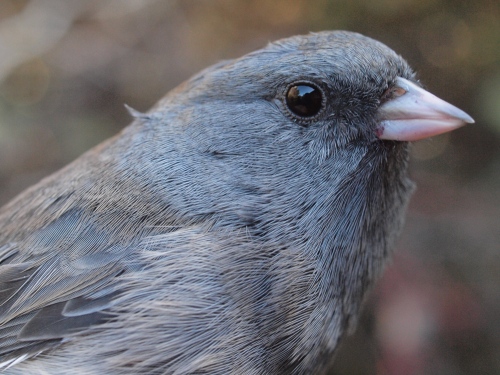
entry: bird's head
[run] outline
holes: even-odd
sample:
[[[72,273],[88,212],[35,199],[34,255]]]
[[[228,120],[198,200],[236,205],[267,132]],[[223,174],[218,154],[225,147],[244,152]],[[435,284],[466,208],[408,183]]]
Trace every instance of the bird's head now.
[[[272,230],[297,234],[297,228],[314,226],[303,231],[332,232],[339,223],[352,219],[351,236],[377,221],[391,223],[401,216],[411,188],[406,176],[408,153],[408,142],[445,132],[472,121],[468,115],[421,88],[407,62],[384,44],[352,32],[337,31],[316,33],[280,40],[238,59],[222,62],[201,72],[171,92],[137,123],[144,130],[133,133],[148,162],[136,163],[141,170],[154,169],[143,174],[160,189],[165,188],[171,204],[179,210],[189,208],[189,215],[215,215],[224,225],[278,225]],[[180,196],[174,196],[168,191],[178,191]],[[172,184],[183,188],[171,189]]]

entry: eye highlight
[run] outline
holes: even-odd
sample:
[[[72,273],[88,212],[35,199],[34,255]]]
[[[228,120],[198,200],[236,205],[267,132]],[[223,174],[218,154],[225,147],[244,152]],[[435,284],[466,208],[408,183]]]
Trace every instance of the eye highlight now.
[[[323,92],[316,86],[310,83],[298,83],[289,87],[286,96],[286,105],[291,112],[297,116],[304,118],[309,118],[318,114],[323,106]]]

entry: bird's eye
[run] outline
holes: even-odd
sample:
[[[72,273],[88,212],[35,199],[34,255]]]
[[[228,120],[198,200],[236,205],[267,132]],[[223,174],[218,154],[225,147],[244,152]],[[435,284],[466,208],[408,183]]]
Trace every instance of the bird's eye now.
[[[304,118],[313,117],[319,113],[323,106],[323,94],[321,90],[315,86],[309,83],[301,83],[290,86],[286,94],[286,104],[291,112],[296,115]]]

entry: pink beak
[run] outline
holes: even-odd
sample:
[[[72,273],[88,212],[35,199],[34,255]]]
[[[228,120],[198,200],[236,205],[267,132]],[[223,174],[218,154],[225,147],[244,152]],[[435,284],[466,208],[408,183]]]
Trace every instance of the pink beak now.
[[[386,140],[407,141],[414,141],[430,137],[454,130],[468,123],[474,123],[474,121],[468,114],[456,107],[446,102],[406,79],[398,77],[394,89],[395,96],[386,102],[380,107],[379,112],[381,123],[378,132],[378,138]]]

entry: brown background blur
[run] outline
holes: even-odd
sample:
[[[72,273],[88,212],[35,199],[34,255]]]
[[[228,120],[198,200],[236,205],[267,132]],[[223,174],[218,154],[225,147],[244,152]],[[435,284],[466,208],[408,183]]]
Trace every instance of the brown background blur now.
[[[352,0],[322,1],[300,0],[185,0],[181,1],[155,0],[0,0],[0,204],[4,203],[23,189],[64,165],[100,141],[116,133],[130,121],[123,103],[144,112],[170,89],[207,65],[254,50],[277,38],[326,29],[345,29],[360,32],[382,41],[407,58],[429,90],[471,114],[477,123],[448,134],[420,142],[414,146],[411,173],[419,188],[412,201],[406,227],[393,262],[369,299],[357,333],[343,345],[331,374],[500,374],[500,153],[500,2],[492,0],[455,1],[449,0],[388,0],[372,1]]]

